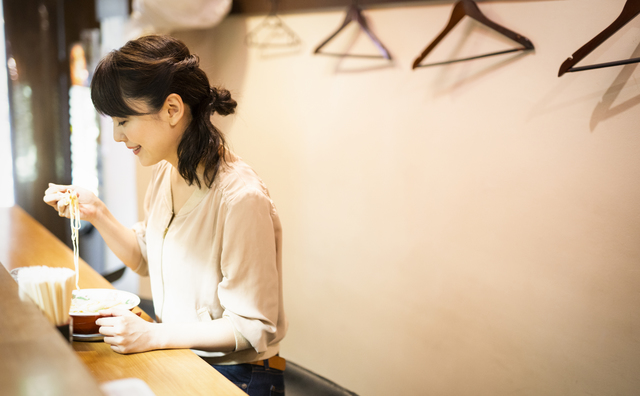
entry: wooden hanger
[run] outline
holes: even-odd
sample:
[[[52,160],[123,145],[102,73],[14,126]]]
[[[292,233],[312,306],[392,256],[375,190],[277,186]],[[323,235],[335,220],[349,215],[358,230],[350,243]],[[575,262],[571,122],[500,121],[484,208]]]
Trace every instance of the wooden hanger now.
[[[359,57],[370,58],[379,58],[381,57],[390,60],[392,59],[388,51],[371,31],[368,26],[366,20],[362,14],[362,9],[358,6],[356,1],[354,1],[347,11],[343,24],[337,30],[315,49],[314,53],[319,54],[339,56]],[[368,55],[346,54],[340,54],[323,52],[319,51],[352,21],[357,22],[362,30],[369,36],[382,55]]]
[[[451,63],[471,60],[491,56],[504,54],[518,51],[533,50],[534,46],[529,39],[502,26],[488,19],[480,10],[475,2],[471,0],[460,0],[455,4],[448,24],[440,34],[415,60],[413,64],[413,68],[447,64]],[[471,57],[424,65],[420,64],[422,61],[465,15],[470,17],[522,45],[522,48],[517,48]]]
[[[277,15],[277,0],[272,0],[271,9],[266,18],[246,35],[245,40],[246,46],[264,48],[269,47],[284,47],[297,46],[301,41],[296,33],[283,22]],[[280,40],[273,40],[278,37]]]
[[[574,67],[575,65],[619,30],[640,13],[640,0],[627,0],[620,15],[613,23],[563,62],[559,69],[558,78],[567,72],[574,72],[608,67],[640,62],[640,58],[636,58],[597,64],[578,67]]]

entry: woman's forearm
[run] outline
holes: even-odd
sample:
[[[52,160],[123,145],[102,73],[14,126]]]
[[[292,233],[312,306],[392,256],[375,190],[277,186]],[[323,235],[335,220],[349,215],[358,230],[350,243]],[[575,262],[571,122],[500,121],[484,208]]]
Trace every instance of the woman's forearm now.
[[[213,320],[214,321],[183,324],[166,323],[158,324],[154,332],[154,349],[163,349],[190,348],[215,352],[230,352],[235,349],[236,344],[233,327],[230,321],[224,318]]]
[[[92,220],[92,223],[99,232],[109,248],[125,265],[134,270],[138,267],[142,257],[136,234],[131,228],[127,228],[117,220],[102,202],[97,205],[95,216]]]
[[[148,323],[130,311],[119,308],[113,308],[99,312],[102,316],[96,322],[100,327],[100,333],[105,336],[104,342],[110,344],[113,350],[120,353],[132,353],[163,349],[182,349],[190,348],[213,352],[230,352],[235,350],[236,344],[233,326],[229,320],[222,318],[206,322],[188,323]],[[246,348],[248,344],[241,347]]]

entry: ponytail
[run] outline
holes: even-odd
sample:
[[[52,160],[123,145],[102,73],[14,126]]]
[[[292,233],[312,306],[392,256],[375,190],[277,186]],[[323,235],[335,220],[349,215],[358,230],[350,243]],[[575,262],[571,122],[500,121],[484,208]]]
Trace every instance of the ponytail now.
[[[211,187],[226,153],[226,143],[223,135],[211,122],[210,117],[215,113],[225,116],[234,113],[237,105],[236,101],[232,99],[229,90],[217,88],[209,88],[209,95],[196,106],[191,108],[192,112],[192,120],[183,135],[178,147],[178,170],[181,176],[190,184],[194,183],[201,187],[196,171],[199,164],[204,166],[204,182],[207,187]]]

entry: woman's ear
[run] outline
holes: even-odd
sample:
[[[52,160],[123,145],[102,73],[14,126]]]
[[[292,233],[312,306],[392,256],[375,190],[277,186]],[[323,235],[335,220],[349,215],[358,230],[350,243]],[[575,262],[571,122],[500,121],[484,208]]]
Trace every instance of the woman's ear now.
[[[166,117],[171,126],[175,126],[178,125],[185,115],[185,105],[181,98],[178,94],[172,93],[166,99],[162,111]]]

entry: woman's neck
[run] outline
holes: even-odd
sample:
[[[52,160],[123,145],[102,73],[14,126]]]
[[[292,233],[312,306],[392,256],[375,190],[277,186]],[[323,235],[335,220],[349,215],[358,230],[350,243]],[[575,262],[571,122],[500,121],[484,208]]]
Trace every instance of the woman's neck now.
[[[177,214],[195,191],[198,190],[198,185],[193,182],[190,186],[187,182],[179,173],[177,168],[172,167],[170,177],[173,212]],[[200,180],[202,180],[200,168],[198,171],[198,176]]]

